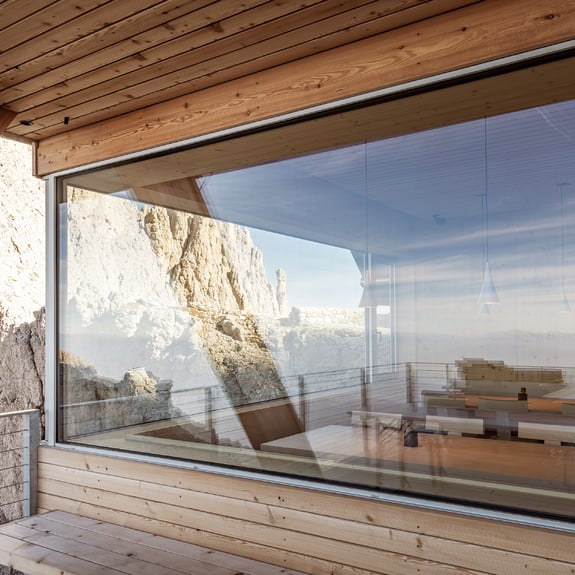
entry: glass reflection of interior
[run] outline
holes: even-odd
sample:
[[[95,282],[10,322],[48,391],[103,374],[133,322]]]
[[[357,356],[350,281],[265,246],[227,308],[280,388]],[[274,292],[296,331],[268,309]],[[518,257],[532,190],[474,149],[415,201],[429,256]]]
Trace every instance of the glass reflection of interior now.
[[[61,440],[353,485],[560,515],[568,514],[575,487],[575,368],[571,365],[575,339],[571,309],[575,290],[575,101],[535,109],[226,171],[197,171],[198,157],[217,155],[217,145],[70,177],[66,182],[60,210],[60,374]]]

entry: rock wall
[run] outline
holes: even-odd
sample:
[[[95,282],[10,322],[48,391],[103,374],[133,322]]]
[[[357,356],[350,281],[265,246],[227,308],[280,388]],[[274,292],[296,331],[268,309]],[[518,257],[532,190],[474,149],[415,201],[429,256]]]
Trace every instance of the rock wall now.
[[[219,373],[209,346],[207,332],[226,333],[217,327],[226,314],[277,314],[277,304],[273,287],[267,282],[260,252],[255,248],[245,229],[193,215],[139,205],[113,197],[74,189],[69,194],[67,221],[68,229],[68,279],[66,288],[69,307],[63,342],[65,350],[95,365],[99,375],[116,378],[133,368],[142,367],[174,382],[176,388],[216,384]]]
[[[0,412],[5,412],[33,408],[43,409],[45,316],[43,307],[45,301],[44,260],[44,183],[32,176],[32,151],[30,146],[0,138]],[[0,481],[0,523],[19,517],[22,511],[21,467],[16,464],[22,439],[20,419],[9,418],[0,421],[0,449],[3,463]]]
[[[0,138],[0,369],[0,411],[9,411],[29,408],[41,408],[43,404],[44,358],[44,338],[45,270],[44,266],[45,246],[45,223],[44,219],[45,207],[44,182],[32,176],[32,150],[29,145]]]
[[[254,245],[246,228],[186,213],[154,207],[145,207],[140,214],[145,230],[152,242],[152,248],[158,257],[160,268],[169,275],[171,285],[178,300],[188,306],[213,308],[259,314],[277,315],[279,307],[273,286],[267,281],[261,252]]]

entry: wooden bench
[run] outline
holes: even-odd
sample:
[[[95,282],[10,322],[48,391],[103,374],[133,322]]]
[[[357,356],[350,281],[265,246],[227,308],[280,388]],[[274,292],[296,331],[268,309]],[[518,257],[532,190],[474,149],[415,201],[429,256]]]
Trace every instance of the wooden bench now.
[[[304,575],[298,572],[188,543],[60,511],[53,511],[0,526],[0,565],[4,565],[31,575],[249,575]]]
[[[516,412],[528,412],[528,400],[502,399],[497,399],[478,397],[478,409],[487,411],[491,410],[495,411]]]
[[[484,435],[484,423],[483,419],[473,418],[466,418],[450,417],[427,415],[425,423],[425,430],[435,432],[446,433],[449,435],[456,435],[460,436],[464,433],[474,435]]]
[[[465,397],[459,397],[457,398],[453,397],[424,396],[424,402],[426,407],[447,407],[461,409],[465,409],[466,406]]]
[[[402,413],[396,413],[373,412],[363,411],[351,411],[351,421],[352,425],[358,425],[368,427],[376,427],[378,423],[387,428],[400,430],[402,426]]]
[[[575,426],[564,425],[544,424],[526,422],[518,421],[518,438],[529,439],[543,440],[545,444],[554,445],[559,445],[563,442],[570,443],[575,443]]]

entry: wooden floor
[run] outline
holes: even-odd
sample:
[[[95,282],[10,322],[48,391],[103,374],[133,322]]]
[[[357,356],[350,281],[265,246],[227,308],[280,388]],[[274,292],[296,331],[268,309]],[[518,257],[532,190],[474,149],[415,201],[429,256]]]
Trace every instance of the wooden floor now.
[[[28,575],[235,575],[297,575],[298,572],[164,537],[61,511],[55,511],[0,526],[0,563],[24,572]]]

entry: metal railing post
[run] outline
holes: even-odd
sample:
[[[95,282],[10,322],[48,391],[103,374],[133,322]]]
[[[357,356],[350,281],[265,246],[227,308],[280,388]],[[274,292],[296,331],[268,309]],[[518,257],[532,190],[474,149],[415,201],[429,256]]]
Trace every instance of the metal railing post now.
[[[305,431],[307,427],[307,406],[305,394],[305,381],[304,376],[299,375],[298,380],[298,387],[300,410],[300,420],[303,431]]]
[[[8,420],[16,418],[20,418],[22,422],[20,433],[21,433],[21,443],[18,449],[22,452],[21,473],[22,497],[21,501],[22,505],[22,515],[25,517],[33,515],[37,512],[38,478],[37,469],[38,459],[37,454],[40,441],[40,414],[37,409],[14,412],[0,413],[0,419],[4,419]],[[10,503],[18,503],[18,501],[7,502]]]
[[[369,383],[370,379],[368,379],[366,369],[361,367],[360,372],[361,396],[361,405],[363,411],[370,411],[370,394]]]
[[[406,392],[406,399],[408,404],[411,404],[413,401],[413,381],[412,366],[409,362],[405,364],[405,370]]]
[[[214,402],[213,391],[212,387],[205,387],[204,390],[204,394],[205,412],[207,420],[206,425],[209,431],[210,435],[210,444],[217,444],[217,436],[214,423]]]

